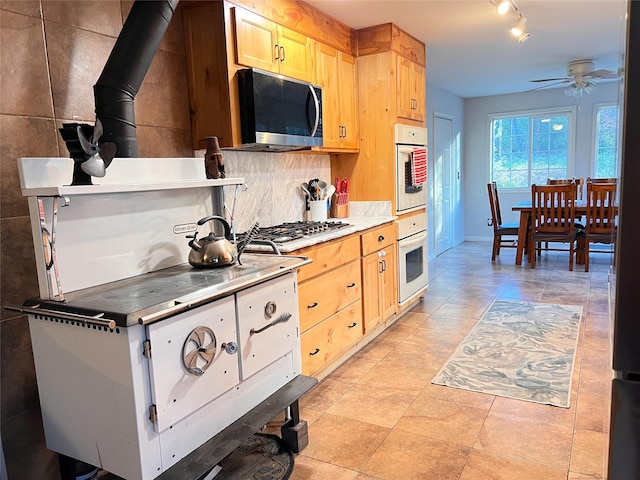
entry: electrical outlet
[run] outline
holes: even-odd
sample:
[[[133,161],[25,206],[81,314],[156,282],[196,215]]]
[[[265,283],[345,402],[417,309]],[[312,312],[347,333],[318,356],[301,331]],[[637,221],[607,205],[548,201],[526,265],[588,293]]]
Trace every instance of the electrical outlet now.
[[[493,222],[491,218],[488,218],[487,221],[487,226],[493,226]]]

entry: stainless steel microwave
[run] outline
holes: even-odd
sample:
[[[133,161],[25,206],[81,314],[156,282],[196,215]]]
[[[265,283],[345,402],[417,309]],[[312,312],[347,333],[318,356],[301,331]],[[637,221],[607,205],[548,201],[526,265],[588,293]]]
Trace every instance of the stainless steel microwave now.
[[[242,69],[237,72],[239,92],[242,149],[258,151],[283,151],[307,149],[323,145],[322,120],[322,88],[312,84],[256,69]]]

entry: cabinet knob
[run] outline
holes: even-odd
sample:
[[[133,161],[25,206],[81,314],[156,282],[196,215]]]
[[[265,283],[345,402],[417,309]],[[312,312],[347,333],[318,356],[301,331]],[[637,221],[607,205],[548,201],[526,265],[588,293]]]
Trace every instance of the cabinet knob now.
[[[380,242],[383,242],[385,239],[386,238],[382,235],[381,234],[378,238],[379,243]]]

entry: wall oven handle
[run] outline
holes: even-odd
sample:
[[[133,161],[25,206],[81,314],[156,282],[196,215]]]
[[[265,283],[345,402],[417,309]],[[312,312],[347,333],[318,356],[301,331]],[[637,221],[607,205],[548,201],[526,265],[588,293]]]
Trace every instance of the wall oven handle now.
[[[401,240],[398,241],[400,247],[410,247],[423,243],[427,236],[427,232],[425,230],[425,232],[419,235],[414,239],[409,240],[405,239]]]
[[[315,109],[315,120],[310,136],[314,137],[317,131],[319,125],[320,119],[320,105],[319,100],[315,91],[313,85],[309,85],[310,92],[312,97],[313,97]]]

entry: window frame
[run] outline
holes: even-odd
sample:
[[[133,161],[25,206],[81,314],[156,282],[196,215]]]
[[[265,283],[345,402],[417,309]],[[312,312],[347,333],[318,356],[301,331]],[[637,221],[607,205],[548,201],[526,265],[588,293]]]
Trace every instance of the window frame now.
[[[592,121],[592,132],[591,159],[589,167],[590,177],[594,178],[598,178],[601,176],[596,173],[596,165],[598,145],[597,141],[598,127],[598,113],[602,108],[616,107],[618,111],[616,125],[617,130],[616,132],[617,146],[615,167],[616,171],[611,175],[604,176],[604,178],[609,178],[618,177],[619,173],[621,157],[621,117],[622,109],[619,102],[601,102],[593,104]]]
[[[489,143],[488,147],[489,169],[489,174],[490,182],[494,181],[493,176],[493,129],[492,127],[494,120],[508,118],[528,117],[555,116],[559,114],[567,114],[569,118],[568,127],[567,178],[573,177],[575,170],[575,144],[576,118],[577,110],[576,106],[568,105],[567,106],[543,108],[544,109],[529,109],[510,112],[498,112],[488,114],[487,126]],[[506,192],[518,193],[531,191],[531,184],[527,187],[518,187],[514,188],[506,187],[499,187]],[[531,144],[530,142],[529,161],[529,178],[531,175]]]

